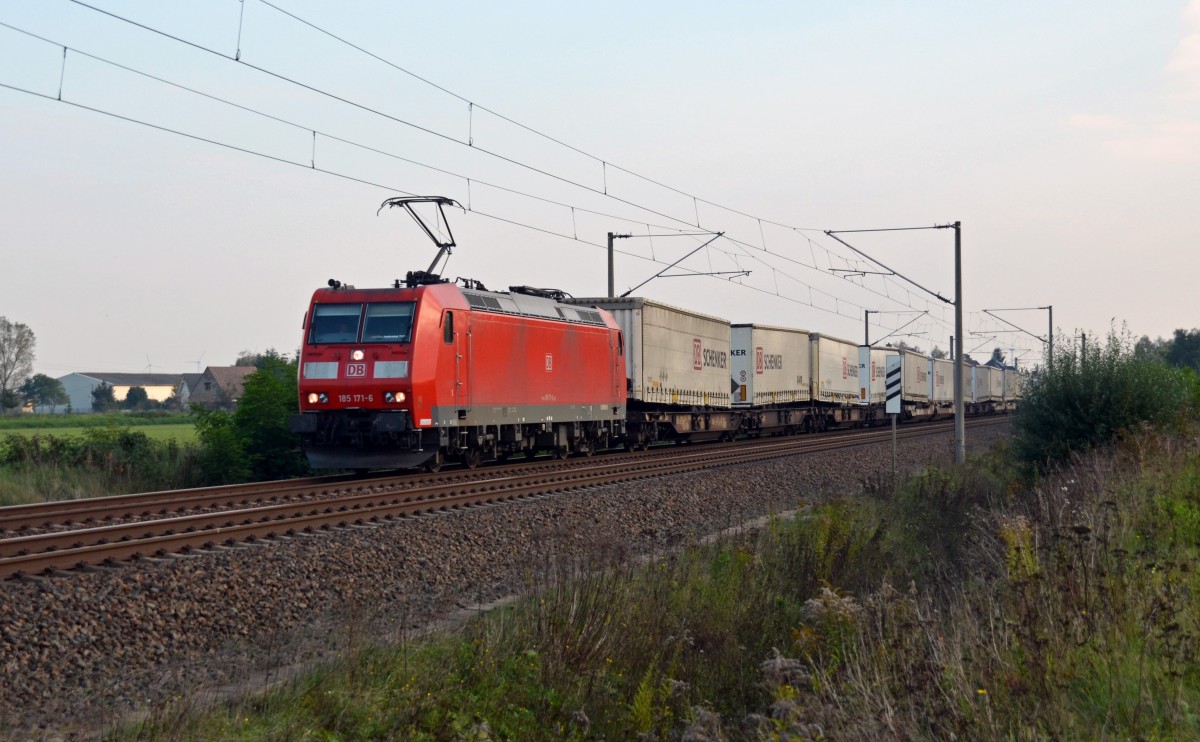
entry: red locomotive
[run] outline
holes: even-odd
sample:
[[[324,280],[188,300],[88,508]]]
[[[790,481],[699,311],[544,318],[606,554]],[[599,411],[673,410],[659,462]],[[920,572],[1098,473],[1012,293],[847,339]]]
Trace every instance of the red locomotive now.
[[[304,321],[305,333],[299,368],[300,413],[291,419],[291,429],[301,436],[303,449],[313,467],[358,469],[424,466],[435,470],[448,458],[472,467],[485,460],[549,450],[563,457],[572,452],[590,453],[624,437],[626,384],[623,336],[610,314],[604,310],[564,304],[557,293],[515,286],[510,292],[489,292],[473,281],[462,286],[442,280],[431,272],[454,241],[445,241],[429,272],[413,272],[389,289],[358,289],[330,280],[330,288],[315,291]],[[384,205],[404,206],[433,237],[411,208],[412,199],[393,199]],[[436,199],[437,208],[453,201]]]

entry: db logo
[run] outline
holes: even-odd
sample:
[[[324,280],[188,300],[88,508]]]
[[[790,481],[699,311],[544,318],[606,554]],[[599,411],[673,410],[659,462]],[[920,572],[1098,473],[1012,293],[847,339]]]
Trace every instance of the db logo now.
[[[545,356],[545,370],[550,373],[553,369],[553,363],[552,354],[547,353]]]
[[[763,374],[764,368],[764,352],[762,347],[756,347],[755,354],[756,374],[760,375]]]
[[[693,339],[693,360],[694,370],[702,370],[703,361],[702,344],[700,339]]]
[[[367,373],[367,363],[348,363],[346,366],[346,377],[366,377]]]

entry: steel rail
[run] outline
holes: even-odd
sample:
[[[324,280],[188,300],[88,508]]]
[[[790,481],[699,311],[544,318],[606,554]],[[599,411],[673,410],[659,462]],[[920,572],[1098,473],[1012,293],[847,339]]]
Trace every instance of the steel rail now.
[[[278,501],[288,498],[330,495],[329,485],[340,485],[347,488],[381,486],[417,486],[436,479],[424,472],[382,473],[369,477],[347,474],[285,480],[118,495],[77,500],[55,501],[0,507],[0,535],[42,528],[50,528],[123,519],[160,516],[207,508],[234,508],[255,502]],[[498,467],[490,466],[483,471],[466,469],[443,472],[435,481],[474,479],[490,476]],[[525,470],[532,465],[544,467],[575,466],[557,459],[537,461],[510,462],[499,467]],[[636,458],[652,454],[640,452],[620,454],[621,458]],[[821,438],[848,434],[840,430],[816,435]],[[754,445],[748,441],[739,441],[736,445]]]
[[[892,437],[887,430],[831,437],[819,439],[788,439],[734,449],[708,450],[581,467],[560,472],[537,472],[474,482],[440,484],[418,490],[395,493],[370,493],[314,503],[287,503],[226,512],[204,514],[5,539],[0,542],[0,579],[111,561],[167,554],[177,551],[313,531],[326,528],[374,522],[423,513],[526,498],[530,496],[713,468],[727,465],[882,442]],[[943,432],[944,425],[907,428],[900,437],[909,438]]]

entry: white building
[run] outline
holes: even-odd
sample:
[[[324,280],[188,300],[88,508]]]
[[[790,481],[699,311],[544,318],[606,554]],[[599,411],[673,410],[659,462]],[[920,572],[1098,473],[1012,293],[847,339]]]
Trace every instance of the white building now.
[[[86,413],[92,411],[92,391],[103,383],[113,386],[114,398],[117,402],[123,401],[131,388],[138,387],[144,388],[149,399],[158,402],[164,401],[172,396],[180,384],[181,374],[79,372],[58,378],[69,398],[70,409],[74,412]]]

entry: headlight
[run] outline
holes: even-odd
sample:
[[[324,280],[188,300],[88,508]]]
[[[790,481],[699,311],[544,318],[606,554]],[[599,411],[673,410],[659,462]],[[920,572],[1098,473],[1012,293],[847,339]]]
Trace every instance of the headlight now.
[[[406,399],[406,394],[403,392],[393,392],[389,391],[384,393],[384,399],[386,403],[403,403]]]
[[[352,352],[351,356],[353,361],[359,361],[363,360],[364,356],[364,350],[358,349]]]
[[[307,398],[309,404],[316,404],[319,398],[317,393],[310,393]]]
[[[328,396],[327,394],[323,392],[319,394],[319,399],[318,401],[323,404],[328,402]]]

